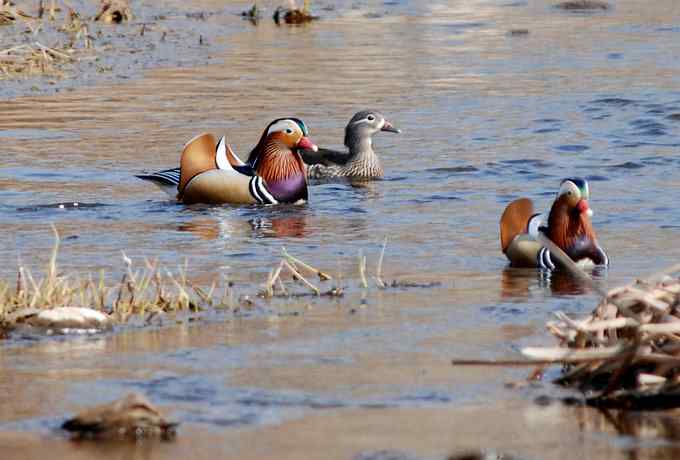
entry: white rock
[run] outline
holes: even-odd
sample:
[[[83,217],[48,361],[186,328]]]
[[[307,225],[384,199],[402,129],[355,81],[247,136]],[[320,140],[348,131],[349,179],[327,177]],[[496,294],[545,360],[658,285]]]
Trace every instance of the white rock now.
[[[30,319],[30,324],[34,326],[55,329],[107,329],[112,327],[112,321],[109,316],[101,312],[89,308],[75,307],[60,307],[41,311],[35,317]]]

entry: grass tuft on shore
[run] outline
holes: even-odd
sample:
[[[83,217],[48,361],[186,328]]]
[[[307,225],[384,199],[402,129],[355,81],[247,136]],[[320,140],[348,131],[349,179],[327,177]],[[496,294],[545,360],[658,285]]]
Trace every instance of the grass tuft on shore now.
[[[85,279],[60,273],[57,264],[60,242],[59,234],[53,225],[55,244],[43,277],[36,277],[27,267],[19,266],[15,283],[0,281],[0,326],[11,327],[26,317],[42,310],[60,307],[79,307],[90,308],[108,314],[115,323],[124,323],[136,314],[144,318],[162,313],[182,311],[197,311],[205,307],[217,307],[231,304],[232,292],[226,281],[218,296],[217,282],[213,282],[207,291],[193,284],[186,276],[187,266],[179,267],[175,273],[160,266],[157,261],[146,261],[142,268],[133,267],[132,261],[124,254],[125,272],[118,283],[107,282],[105,273],[101,272],[96,276],[90,275]]]

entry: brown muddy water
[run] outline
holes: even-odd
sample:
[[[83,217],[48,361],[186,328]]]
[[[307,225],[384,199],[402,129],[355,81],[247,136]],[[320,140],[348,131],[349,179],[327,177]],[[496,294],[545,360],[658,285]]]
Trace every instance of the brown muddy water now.
[[[0,445],[3,458],[224,458],[441,459],[458,452],[488,447],[523,458],[677,459],[679,424],[672,414],[616,414],[554,404],[535,405],[535,397],[564,395],[547,382],[515,390],[504,385],[527,375],[523,369],[452,368],[450,358],[514,357],[523,344],[553,344],[542,327],[555,311],[579,314],[591,309],[598,299],[566,278],[507,268],[499,249],[497,221],[506,202],[525,195],[547,208],[563,176],[586,176],[590,181],[595,225],[613,265],[598,278],[613,286],[680,261],[680,215],[677,211],[680,121],[680,3],[616,0],[608,12],[567,13],[541,0],[365,1],[312,4],[325,19],[304,27],[276,28],[268,17],[256,28],[237,17],[247,3],[207,1],[137,4],[142,13],[129,28],[154,20],[177,35],[168,45],[140,47],[135,63],[122,56],[111,74],[62,82],[0,83],[0,276],[13,278],[18,262],[42,268],[52,246],[50,222],[63,234],[60,267],[64,272],[108,271],[117,279],[123,269],[121,249],[138,264],[149,256],[173,268],[188,258],[191,278],[202,281],[226,275],[240,293],[255,293],[284,246],[293,254],[341,277],[347,293],[342,299],[259,300],[245,313],[206,313],[201,320],[162,327],[124,327],[104,336],[42,339],[16,336],[0,346]],[[225,133],[240,154],[248,151],[271,118],[296,115],[306,121],[318,145],[340,146],[343,127],[354,112],[367,107],[379,109],[404,133],[376,135],[375,145],[385,164],[386,180],[365,185],[314,184],[309,205],[277,208],[180,206],[133,174],[176,166],[182,144],[201,130]],[[139,390],[182,422],[176,442],[116,445],[69,442],[54,431],[65,418],[81,408],[112,399]],[[372,273],[384,238],[388,238],[384,277],[442,283],[429,289],[362,290],[358,287],[357,256],[363,250]],[[192,46],[198,34],[208,38],[202,47]],[[36,84],[52,95],[34,96]],[[209,12],[201,21],[185,13]],[[78,201],[78,208],[53,206]]]

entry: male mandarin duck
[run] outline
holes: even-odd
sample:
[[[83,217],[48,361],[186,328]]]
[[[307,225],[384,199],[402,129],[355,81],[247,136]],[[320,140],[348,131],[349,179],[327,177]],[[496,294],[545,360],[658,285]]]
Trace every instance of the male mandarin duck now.
[[[218,141],[212,134],[204,133],[197,136],[188,142],[183,149],[180,161],[180,167],[137,177],[152,181],[168,192],[169,187],[177,191],[177,199],[186,204],[200,203],[219,204],[223,203],[242,204],[258,203],[263,204],[294,203],[307,200],[308,196],[305,166],[299,153],[299,149],[317,150],[317,147],[309,140],[307,127],[301,120],[294,118],[280,118],[271,122],[264,131],[258,143],[250,153],[247,163],[243,163],[226,144],[224,137]]]
[[[500,237],[502,249],[513,267],[537,267],[553,270],[560,264],[558,257],[552,257],[550,251],[537,240],[539,231],[548,238],[571,258],[574,262],[583,267],[595,265],[609,265],[609,259],[602,247],[598,244],[596,235],[591,222],[592,211],[588,205],[589,187],[586,180],[579,178],[570,178],[562,181],[558,194],[551,208],[546,222],[543,215],[535,214],[532,201],[526,198],[515,200],[507,206],[500,220]]]
[[[309,178],[316,179],[339,178],[382,178],[384,174],[381,162],[372,147],[372,138],[375,133],[382,131],[400,133],[381,113],[371,110],[365,110],[355,114],[346,126],[344,144],[349,151],[338,151],[324,148],[313,151],[306,150],[301,152],[303,159],[308,166],[307,171]]]

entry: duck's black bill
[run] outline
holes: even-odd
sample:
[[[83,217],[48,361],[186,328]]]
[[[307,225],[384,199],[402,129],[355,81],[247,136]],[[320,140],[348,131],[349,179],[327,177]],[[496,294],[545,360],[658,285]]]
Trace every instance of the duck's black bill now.
[[[384,131],[396,133],[400,133],[402,131],[401,130],[394,127],[390,122],[386,121],[385,122],[382,128],[381,127],[381,131]]]

